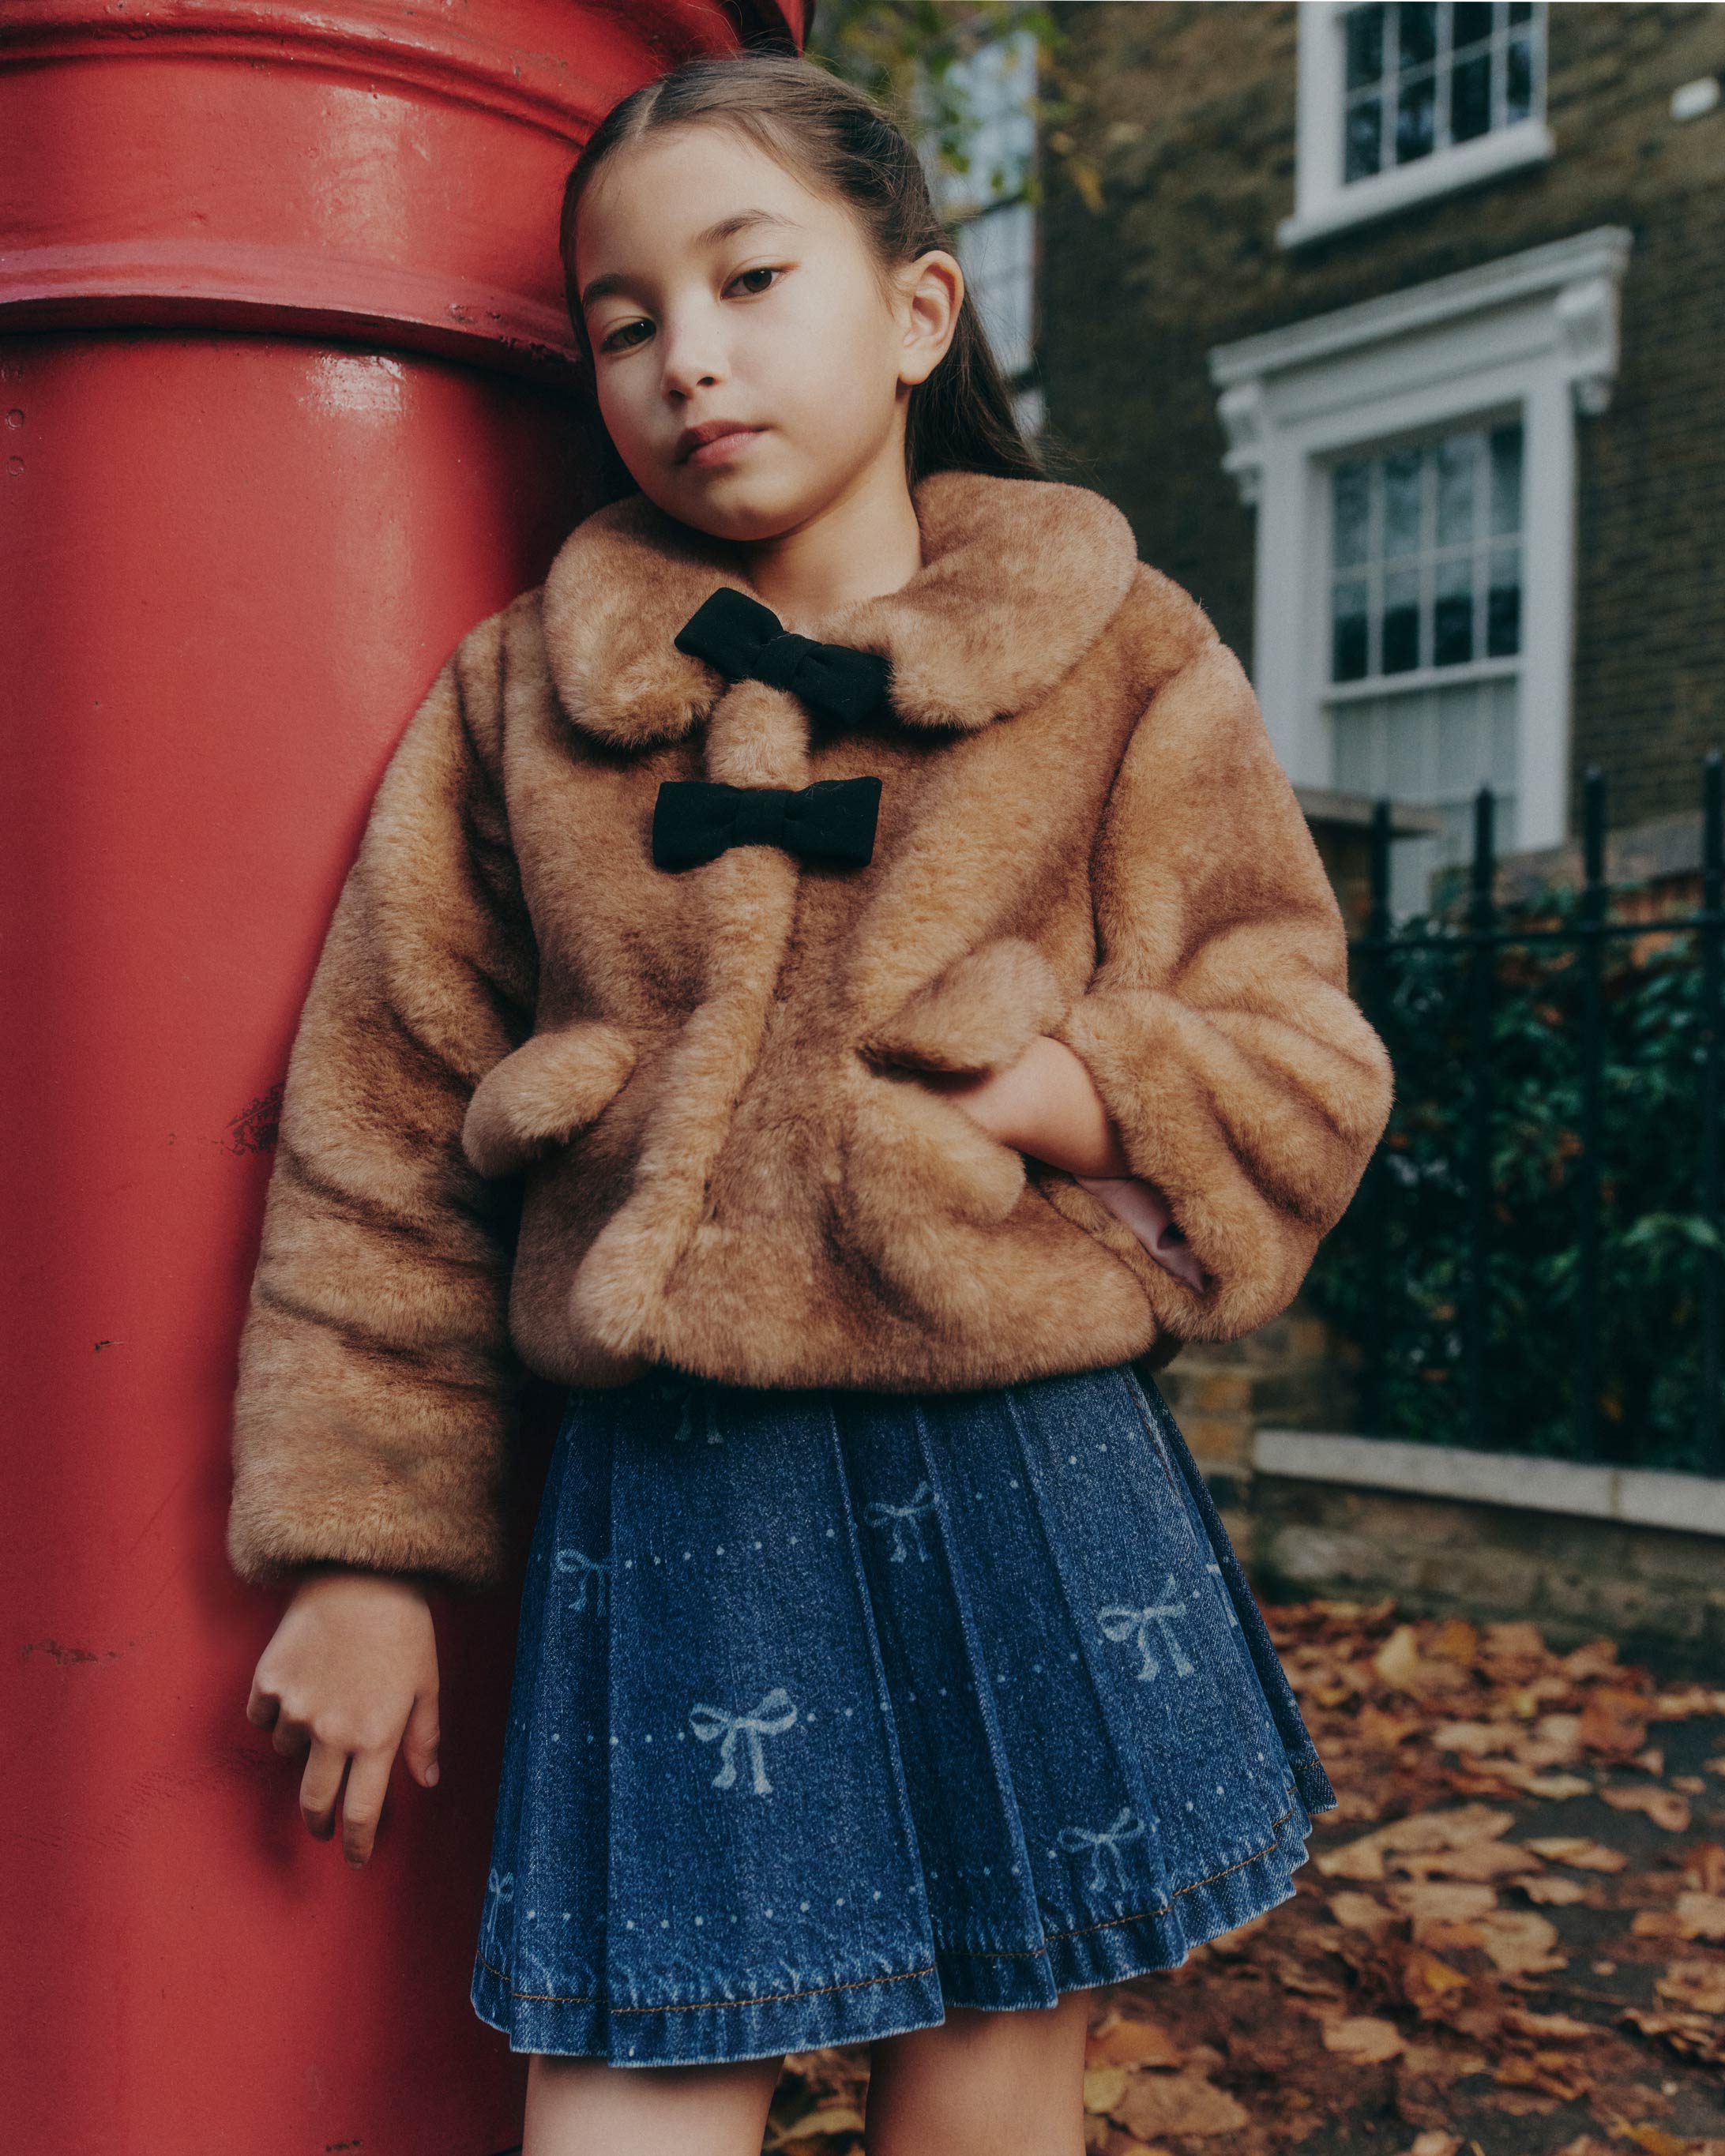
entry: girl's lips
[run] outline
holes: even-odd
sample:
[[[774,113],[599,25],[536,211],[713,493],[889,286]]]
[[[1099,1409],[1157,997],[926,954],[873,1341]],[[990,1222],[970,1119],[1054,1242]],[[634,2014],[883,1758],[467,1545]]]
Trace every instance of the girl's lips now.
[[[686,463],[696,465],[714,465],[726,460],[757,437],[762,429],[749,429],[732,432],[696,447],[685,459]]]

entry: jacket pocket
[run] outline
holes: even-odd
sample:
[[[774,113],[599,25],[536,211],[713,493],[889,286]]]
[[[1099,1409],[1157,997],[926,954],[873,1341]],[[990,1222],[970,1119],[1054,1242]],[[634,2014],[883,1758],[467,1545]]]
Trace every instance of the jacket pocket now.
[[[894,1302],[916,1312],[921,1322],[960,1329],[986,1322],[993,1291],[991,1276],[977,1264],[981,1250],[1023,1198],[1027,1179],[1024,1155],[988,1134],[961,1108],[910,1073],[881,1076],[856,1057],[841,1127],[841,1170],[837,1235]]]
[[[963,1110],[911,1074],[880,1076],[860,1069],[845,1125],[846,1182],[859,1210],[874,1227],[875,1243],[889,1243],[897,1232],[914,1233],[914,1223],[935,1209],[980,1226],[1002,1220],[1014,1208],[1027,1181],[1024,1155],[988,1133]]]
[[[615,1097],[635,1066],[638,1052],[634,1041],[619,1028],[603,1020],[583,1019],[535,1035],[490,1070],[476,1088],[467,1109],[461,1133],[462,1149],[476,1171],[489,1178],[517,1173],[551,1143],[565,1142],[594,1121]]]
[[[963,1109],[918,1073],[983,1074],[1012,1061],[1033,1038],[1058,1021],[1069,1000],[1044,955],[1024,938],[999,937],[964,954],[911,995],[855,1044],[842,1124],[844,1231],[876,1274],[929,1316],[960,1322],[967,1297],[983,1293],[974,1273],[976,1238],[1004,1222],[1024,1194],[1028,1174],[1024,1154],[987,1133]]]
[[[1035,1036],[1057,1024],[1071,1002],[1042,952],[1024,938],[1004,936],[969,951],[916,992],[858,1045],[862,1056],[876,1065],[903,1065],[952,1073],[983,1073],[1010,1063]]]

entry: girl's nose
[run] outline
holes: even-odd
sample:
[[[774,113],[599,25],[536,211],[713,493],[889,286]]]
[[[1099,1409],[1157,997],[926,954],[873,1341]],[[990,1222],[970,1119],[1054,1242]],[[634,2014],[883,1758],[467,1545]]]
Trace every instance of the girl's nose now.
[[[711,392],[726,381],[726,371],[709,334],[694,329],[680,333],[661,327],[661,388],[667,395],[679,393],[687,396],[699,391]]]

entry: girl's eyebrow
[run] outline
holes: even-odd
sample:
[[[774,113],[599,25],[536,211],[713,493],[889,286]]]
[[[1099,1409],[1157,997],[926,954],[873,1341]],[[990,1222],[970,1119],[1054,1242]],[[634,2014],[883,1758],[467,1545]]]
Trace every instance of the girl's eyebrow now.
[[[703,233],[696,233],[695,242],[699,248],[709,248],[720,239],[736,239],[738,233],[745,233],[758,224],[782,224],[791,231],[803,231],[795,218],[781,218],[776,209],[740,209],[733,218],[720,218],[717,224],[709,224]]]
[[[762,225],[773,225],[802,230],[798,222],[782,214],[753,208],[742,209],[721,219],[694,235],[692,244],[698,248],[710,246],[741,231]],[[593,279],[582,290],[579,303],[583,311],[596,300],[627,289],[631,281],[629,272],[615,270]]]

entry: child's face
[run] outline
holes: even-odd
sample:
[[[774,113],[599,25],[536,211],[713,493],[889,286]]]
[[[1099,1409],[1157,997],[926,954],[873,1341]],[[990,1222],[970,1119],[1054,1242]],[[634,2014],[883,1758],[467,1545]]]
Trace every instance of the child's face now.
[[[810,193],[778,163],[723,126],[697,125],[656,136],[619,152],[582,199],[576,237],[577,280],[593,349],[599,408],[619,455],[644,493],[672,516],[713,535],[747,545],[793,530],[874,478],[904,478],[903,443],[909,393],[944,355],[956,326],[963,277],[952,254],[937,249],[896,270],[884,293],[862,232],[845,207]],[[735,420],[756,431],[716,461],[690,462],[679,445],[685,430],[713,419]],[[778,218],[713,237],[707,228],[748,210]],[[593,282],[615,278],[614,289],[594,294]]]

